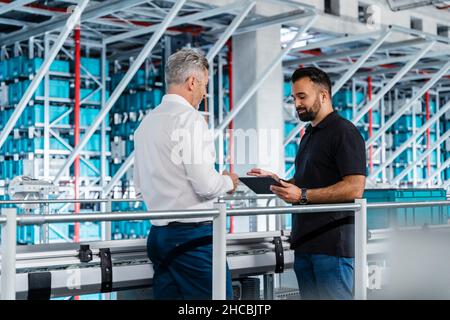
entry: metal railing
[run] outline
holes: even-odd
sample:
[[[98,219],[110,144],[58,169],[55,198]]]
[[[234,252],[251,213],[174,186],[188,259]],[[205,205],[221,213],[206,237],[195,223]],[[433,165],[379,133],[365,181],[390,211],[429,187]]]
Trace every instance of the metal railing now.
[[[213,300],[224,300],[226,296],[226,286],[225,282],[226,276],[226,216],[241,216],[275,214],[289,214],[306,213],[311,214],[323,212],[348,211],[360,212],[355,217],[355,299],[367,299],[368,268],[367,263],[367,208],[399,208],[437,206],[450,206],[450,201],[436,201],[401,203],[375,203],[367,204],[365,199],[356,199],[355,203],[333,204],[325,205],[325,204],[302,206],[285,206],[280,207],[227,209],[226,202],[219,202],[215,204],[215,208],[210,210],[159,211],[139,212],[112,212],[88,214],[33,215],[23,215],[17,216],[17,208],[2,208],[0,218],[0,225],[2,229],[2,241],[1,245],[2,251],[1,299],[15,300],[16,260],[16,227],[23,225],[40,225],[50,223],[73,222],[131,220],[204,218],[213,217]],[[92,202],[110,202],[110,199],[97,199]],[[57,200],[65,202],[70,200]],[[134,201],[132,198],[126,201]]]

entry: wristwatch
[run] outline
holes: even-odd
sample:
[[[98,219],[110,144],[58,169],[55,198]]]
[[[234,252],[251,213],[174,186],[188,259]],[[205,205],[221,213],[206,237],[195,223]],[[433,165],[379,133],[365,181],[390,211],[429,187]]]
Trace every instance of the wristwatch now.
[[[298,203],[302,205],[306,204],[308,203],[307,194],[307,189],[305,188],[301,188],[301,197],[299,202]]]

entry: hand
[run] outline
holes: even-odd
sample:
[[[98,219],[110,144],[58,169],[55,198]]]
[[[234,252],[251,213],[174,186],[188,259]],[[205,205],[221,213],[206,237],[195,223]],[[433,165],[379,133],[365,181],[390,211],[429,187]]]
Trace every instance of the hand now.
[[[230,177],[232,179],[233,185],[233,189],[227,192],[229,194],[233,194],[236,190],[237,186],[239,182],[239,176],[233,173],[230,174],[228,171],[224,170],[222,173],[222,175],[226,175]]]
[[[275,180],[279,181],[280,179],[277,175],[271,172],[258,168],[252,168],[248,173],[247,171],[247,175],[252,176],[260,177],[267,176],[273,177]]]
[[[296,186],[296,185],[289,183],[285,182],[285,181],[280,179],[279,182],[281,186],[277,186],[273,185],[270,188],[270,190],[283,200],[288,203],[298,203],[301,197],[301,189]]]

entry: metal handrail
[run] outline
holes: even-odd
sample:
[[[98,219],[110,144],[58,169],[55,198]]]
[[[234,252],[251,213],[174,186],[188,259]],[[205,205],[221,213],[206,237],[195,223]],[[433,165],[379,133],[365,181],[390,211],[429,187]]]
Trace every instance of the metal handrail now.
[[[25,200],[0,200],[0,205],[13,204],[50,204],[71,203],[96,203],[119,202],[143,202],[143,199],[131,199],[133,198],[125,199],[117,199],[111,199],[47,199]]]
[[[129,220],[142,220],[151,219],[155,220],[162,219],[176,219],[199,218],[204,218],[215,217],[219,215],[219,210],[192,210],[188,211],[153,211],[149,212],[143,211],[123,212],[97,213],[71,214],[51,215],[19,215],[16,219],[18,225],[37,225],[49,223],[80,222],[108,221]]]
[[[43,224],[53,222],[66,222],[130,220],[157,219],[174,219],[213,217],[213,299],[224,299],[225,295],[226,232],[226,216],[278,214],[295,213],[310,213],[344,211],[350,211],[361,212],[355,215],[355,299],[366,299],[367,277],[367,208],[388,208],[438,206],[450,206],[450,201],[405,202],[395,203],[376,203],[366,204],[366,199],[357,199],[355,203],[325,204],[302,206],[256,208],[243,208],[226,210],[226,202],[216,203],[214,210],[155,211],[144,212],[118,213],[81,214],[47,215],[25,215],[17,216],[17,208],[3,208],[1,212],[6,214],[0,216],[0,224],[6,223],[2,232],[2,284],[1,291],[3,299],[15,299],[15,277],[16,271],[15,267],[16,255],[16,225],[35,224]]]
[[[369,203],[367,204],[367,208],[370,209],[392,208],[403,208],[420,207],[441,206],[450,206],[450,202],[449,200],[445,200],[443,201],[433,201],[411,202],[399,202],[393,203],[389,202]]]

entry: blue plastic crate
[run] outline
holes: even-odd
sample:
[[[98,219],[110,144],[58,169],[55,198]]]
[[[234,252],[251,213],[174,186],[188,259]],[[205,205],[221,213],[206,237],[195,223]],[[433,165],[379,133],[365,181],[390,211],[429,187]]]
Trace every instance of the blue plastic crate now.
[[[397,163],[408,164],[412,162],[413,158],[413,151],[409,148],[408,148],[399,155],[396,160]]]
[[[297,124],[293,123],[286,122],[284,125],[284,136],[287,137],[292,131],[296,126],[296,125]]]
[[[340,110],[339,109],[338,113],[340,116],[346,119],[351,120],[353,117],[353,112],[352,108],[344,108]]]
[[[372,114],[372,124],[375,125],[380,125],[381,123],[381,113],[378,111],[373,111]],[[368,124],[369,120],[369,116],[368,112],[365,116],[365,120]],[[350,120],[352,119],[350,118],[346,118]]]
[[[404,176],[401,181],[412,181],[413,177],[413,175],[412,170],[408,172],[409,173]],[[394,167],[394,176],[396,176],[402,172],[406,167],[407,166],[400,166],[398,167]]]
[[[162,100],[162,96],[163,96],[162,90],[158,89],[154,89],[150,91],[149,90],[151,98],[150,101],[150,102],[153,106],[153,108],[154,108],[160,104]]]
[[[81,241],[85,241],[100,240],[101,238],[101,224],[96,222],[86,222],[80,224],[80,230],[79,237]]]
[[[145,86],[146,85],[145,72],[144,70],[138,70],[132,79],[132,87],[135,88],[141,88]]]
[[[403,131],[408,132],[406,131],[411,131],[413,126],[413,117],[410,115],[405,115],[403,116],[402,116],[395,122],[393,126],[394,130],[399,131]],[[421,116],[415,116],[416,126],[417,129],[423,125],[423,117]]]
[[[393,137],[394,147],[397,147],[401,145],[411,137],[413,135],[410,133],[397,133],[399,134],[394,134]]]
[[[100,109],[94,108],[90,108],[82,106],[80,109],[80,126],[90,126],[100,111]],[[106,125],[109,126],[110,122],[108,116],[105,117]]]
[[[284,82],[283,87],[283,95],[286,99],[287,98],[291,95],[291,82]]]
[[[101,76],[101,60],[97,58],[95,58],[81,57],[80,59],[81,65],[87,69],[92,76],[99,77]],[[106,64],[106,75],[110,74],[109,73],[109,66],[107,62]],[[87,75],[87,74],[82,67],[81,70],[81,75]]]
[[[89,151],[100,152],[101,150],[101,134],[93,134],[89,139],[86,145],[83,149],[85,151]],[[106,143],[106,151],[110,151],[110,139],[108,135],[107,134]],[[80,135],[80,140],[83,139],[84,133],[83,133],[81,134]],[[71,137],[72,141],[75,138]]]
[[[350,90],[340,90],[334,94],[332,100],[334,108],[335,107],[349,107],[353,106],[353,98],[352,91]],[[360,92],[356,92],[356,105],[359,105],[364,99],[364,94]]]
[[[80,163],[80,176],[87,177],[94,177],[99,176],[99,173],[97,173],[90,167],[85,163],[82,160]],[[94,165],[94,167],[99,171],[97,172],[101,172],[101,160],[99,159],[89,159],[90,163]],[[108,176],[110,175],[110,166],[109,162],[106,162],[105,171],[105,175]]]
[[[24,61],[24,65],[23,72],[27,74],[33,74],[37,72],[42,65],[44,60],[41,58],[37,57],[32,59],[28,59]],[[50,66],[49,70],[51,71],[65,73],[69,73],[70,71],[70,66],[69,61],[59,60],[54,60]]]
[[[4,81],[9,79],[8,70],[8,61],[6,60],[2,60],[4,61],[0,61],[0,81]]]
[[[295,143],[289,143],[285,148],[285,157],[290,158],[295,158],[297,153],[297,144]]]
[[[25,127],[31,126],[37,124],[43,124],[45,120],[44,117],[44,105],[34,105],[32,106],[27,106],[19,119],[19,124]],[[65,106],[58,106],[50,105],[49,108],[49,119],[50,123],[51,123],[65,114],[71,109]],[[58,121],[58,125],[69,125],[69,114],[63,117]]]
[[[24,68],[26,58],[23,56],[16,56],[18,57],[11,58],[8,60],[8,65],[7,69],[8,75],[8,79],[12,79],[16,78],[20,76],[24,76]]]
[[[67,80],[55,80],[51,79],[49,83],[49,97],[54,98],[69,98],[70,90],[70,82]],[[9,93],[8,91],[10,105],[17,104],[20,100],[24,94],[31,83],[30,79],[20,82],[14,83],[9,86]],[[36,96],[40,97],[44,97],[44,87],[43,82],[41,82],[32,97],[33,100]]]

